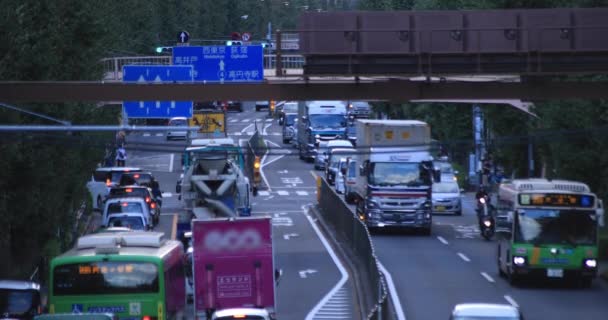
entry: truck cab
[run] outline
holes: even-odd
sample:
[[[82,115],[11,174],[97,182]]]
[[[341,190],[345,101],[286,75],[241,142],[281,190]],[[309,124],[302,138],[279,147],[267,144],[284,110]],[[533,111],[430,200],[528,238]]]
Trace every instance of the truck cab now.
[[[344,138],[347,123],[346,118],[346,104],[342,101],[310,101],[306,102],[301,102],[298,109],[298,137],[299,153],[300,159],[314,160],[316,146],[319,141],[326,141]]]

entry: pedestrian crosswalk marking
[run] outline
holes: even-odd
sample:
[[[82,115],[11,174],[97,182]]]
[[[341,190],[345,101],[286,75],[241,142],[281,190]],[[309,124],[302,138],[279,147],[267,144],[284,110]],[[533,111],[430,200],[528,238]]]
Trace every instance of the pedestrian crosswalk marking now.
[[[308,194],[308,192],[306,191],[296,191],[297,195],[302,196],[307,196]]]
[[[258,191],[258,195],[263,196],[269,196],[270,194],[270,192],[268,191]]]
[[[289,192],[287,191],[281,190],[276,192],[278,193],[276,194],[283,196],[288,196],[289,194]]]
[[[240,122],[250,122],[250,119],[244,119]]]
[[[271,122],[274,120],[272,119],[266,119],[266,122]]]

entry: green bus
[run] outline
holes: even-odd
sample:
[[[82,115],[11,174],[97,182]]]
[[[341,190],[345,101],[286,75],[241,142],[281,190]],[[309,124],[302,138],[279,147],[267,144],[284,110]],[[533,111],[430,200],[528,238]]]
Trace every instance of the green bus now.
[[[506,277],[512,285],[522,278],[541,278],[574,279],[582,287],[589,287],[597,275],[598,265],[598,228],[603,219],[603,210],[600,201],[585,183],[571,181],[539,179],[523,179],[505,182],[499,186],[496,210],[496,236],[498,241],[497,262],[500,275]]]
[[[79,238],[75,247],[51,261],[49,291],[49,310],[50,314],[69,313],[112,313],[120,319],[139,320],[160,320],[180,318],[184,315],[186,305],[184,251],[180,241],[166,240],[163,233],[156,232],[132,231],[128,232],[90,234]]]

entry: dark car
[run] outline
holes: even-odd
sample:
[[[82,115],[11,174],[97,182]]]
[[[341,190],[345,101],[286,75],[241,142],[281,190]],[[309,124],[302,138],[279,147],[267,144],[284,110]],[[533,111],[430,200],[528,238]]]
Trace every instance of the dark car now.
[[[350,101],[348,104],[348,110],[347,112],[348,116],[353,116],[356,118],[369,118],[369,117],[371,113],[371,107],[369,103],[364,101]]]
[[[140,186],[152,187],[152,182],[154,178],[151,172],[130,172],[128,173],[123,173],[120,179],[119,186],[135,185],[136,184]]]
[[[226,111],[234,111],[243,112],[243,106],[241,101],[223,101],[221,105],[225,112]]]
[[[221,108],[220,103],[219,105],[217,101],[206,101],[202,102],[195,102],[193,108],[195,111],[206,110],[211,110],[215,111],[216,110],[220,110]]]
[[[255,104],[255,109],[256,111],[260,111],[262,109],[269,109],[270,107],[270,102],[267,100],[263,101],[256,101]]]

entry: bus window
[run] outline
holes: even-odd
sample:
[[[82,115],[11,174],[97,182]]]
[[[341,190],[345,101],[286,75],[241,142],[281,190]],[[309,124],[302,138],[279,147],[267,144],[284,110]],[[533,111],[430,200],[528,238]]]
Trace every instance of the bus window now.
[[[159,273],[158,268],[154,263],[138,262],[127,262],[106,261],[102,262],[91,262],[68,264],[57,266],[53,272],[54,279],[53,288],[53,293],[58,296],[65,295],[90,295],[113,294],[146,293],[157,293],[159,290]]]

